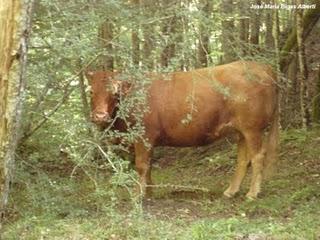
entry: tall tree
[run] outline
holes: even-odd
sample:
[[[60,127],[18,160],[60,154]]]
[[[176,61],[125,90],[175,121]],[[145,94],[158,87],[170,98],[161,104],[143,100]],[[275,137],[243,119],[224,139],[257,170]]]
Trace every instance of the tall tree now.
[[[200,67],[204,67],[208,66],[208,59],[209,61],[208,55],[210,54],[209,43],[210,31],[208,21],[210,18],[211,13],[212,9],[212,1],[210,0],[200,0],[200,10],[203,21],[200,21],[199,25],[199,29],[200,35],[199,33],[198,53],[198,66]]]
[[[239,6],[240,19],[239,20],[239,30],[240,48],[240,54],[241,56],[245,56],[247,53],[247,49],[246,51],[248,41],[249,39],[249,19],[248,13],[249,5],[247,1],[242,1],[244,2],[239,2],[238,6]]]
[[[144,66],[148,68],[149,70],[153,69],[154,66],[153,61],[152,50],[154,46],[154,39],[153,35],[154,29],[155,27],[153,23],[148,20],[152,18],[152,16],[154,9],[154,2],[153,2],[149,0],[141,0],[141,6],[142,10],[145,14],[143,15],[147,17],[142,26],[143,36],[143,41],[142,52],[143,56],[142,61]]]
[[[280,67],[280,46],[279,48],[280,28],[279,17],[279,13],[278,9],[274,9],[273,14],[273,24],[272,33],[274,41],[274,47],[275,51],[276,61],[277,72],[279,73]],[[274,5],[278,4],[278,0],[272,0],[272,2]]]
[[[272,50],[274,47],[274,40],[272,32],[273,26],[273,20],[272,11],[270,11],[269,8],[266,12],[266,20],[265,18],[266,26],[266,32],[265,41],[265,45],[268,50]],[[269,4],[271,4],[271,0],[270,0],[266,2]]]
[[[231,17],[233,13],[233,0],[223,0],[221,4],[221,9],[223,14],[222,27],[221,44],[222,42],[222,50],[224,54],[223,59],[223,63],[227,63],[233,61],[235,58],[235,54],[234,47],[232,44],[234,41],[234,37],[233,33],[234,29],[234,21],[232,17]]]
[[[167,41],[163,50],[161,54],[161,66],[164,67],[168,67],[170,59],[174,56],[175,50],[175,44],[173,40],[173,36],[175,32],[176,17],[172,17],[168,23],[163,28],[162,32],[165,37],[166,35]]]
[[[7,204],[11,180],[12,180],[14,160],[15,158],[15,150],[19,140],[20,135],[19,130],[20,129],[23,94],[25,88],[26,76],[27,44],[30,31],[31,19],[33,0],[26,1],[12,0],[2,0],[0,7],[1,16],[0,19],[0,97],[0,184],[0,192],[1,196],[0,203],[0,217],[2,218]],[[0,227],[1,229],[1,220]]]
[[[281,50],[280,55],[280,67],[281,71],[285,71],[290,62],[292,58],[290,54],[291,51],[295,51],[297,47],[297,35],[296,26],[295,24],[292,28],[290,33],[284,43],[283,46],[279,46]],[[303,17],[302,22],[304,31],[303,36],[304,40],[309,34],[320,18],[320,13],[319,15],[320,7],[320,0],[313,0],[312,3],[314,3],[316,7],[312,9],[306,11],[306,12]]]
[[[162,33],[165,38],[166,42],[161,54],[161,66],[164,67],[168,67],[170,61],[174,56],[176,48],[176,41],[175,43],[177,33],[178,19],[177,14],[176,16],[175,10],[177,3],[172,4],[172,1],[168,0],[163,0],[163,5],[162,7],[164,11],[168,11],[165,14],[167,18],[162,27]]]
[[[306,128],[310,127],[311,123],[311,121],[310,110],[308,105],[309,99],[308,82],[308,72],[306,59],[303,35],[304,30],[303,19],[303,10],[301,9],[297,9],[296,11],[297,17],[296,15],[297,21],[296,27],[297,35],[296,33],[297,39],[299,67],[301,77],[300,84],[300,105],[302,120],[302,127]],[[303,4],[303,0],[297,0],[297,4]]]
[[[284,99],[283,107],[283,111],[284,119],[283,120],[284,126],[292,125],[296,125],[300,123],[300,119],[297,119],[297,116],[300,116],[300,111],[298,107],[297,109],[297,105],[299,102],[299,90],[300,88],[298,84],[298,77],[297,79],[298,71],[298,67],[299,69],[297,58],[297,54],[294,54],[292,60],[289,65],[286,74],[287,83],[286,81],[283,97]]]
[[[316,87],[315,96],[313,100],[313,121],[316,123],[320,124],[320,67],[319,67],[317,76],[316,77]]]
[[[132,32],[131,32],[132,50],[132,59],[133,63],[135,66],[139,66],[140,60],[140,45],[139,32],[139,28],[137,25],[133,25]],[[135,9],[137,10],[135,10],[139,15],[140,9],[140,0],[132,0],[132,4]]]
[[[251,26],[250,43],[256,45],[260,44],[259,43],[260,29],[260,12],[254,9],[251,14]],[[261,5],[261,0],[255,0],[254,4],[255,3],[257,5]]]
[[[104,55],[101,59],[101,63],[100,64],[103,70],[107,70],[112,71],[114,68],[114,58],[112,54],[113,54],[113,44],[112,44],[114,28],[113,24],[115,24],[110,20],[112,19],[106,19],[100,27],[99,32],[99,37],[101,44],[102,48],[104,49],[106,53]]]

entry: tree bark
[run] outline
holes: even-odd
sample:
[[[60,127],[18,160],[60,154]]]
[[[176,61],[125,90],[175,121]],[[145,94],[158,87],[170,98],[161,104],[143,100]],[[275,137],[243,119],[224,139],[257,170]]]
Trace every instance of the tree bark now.
[[[320,68],[319,66],[318,74],[316,78],[316,87],[315,96],[313,100],[313,120],[315,123],[320,124]]]
[[[26,76],[27,46],[30,31],[33,0],[26,1],[12,0],[2,0],[0,7],[0,70],[0,159],[0,192],[1,196],[0,203],[0,216],[2,221],[8,200],[10,186],[10,182],[12,181],[15,152],[20,135],[19,131],[21,122],[21,116],[24,88],[25,90]],[[2,225],[0,220],[0,229]]]
[[[208,28],[207,22],[205,21],[200,21],[199,25],[199,29],[200,35],[199,33],[198,53],[198,67],[207,67],[208,65],[209,56],[210,52],[209,45],[210,30]],[[212,10],[212,1],[210,0],[201,0],[200,2],[201,6],[200,6],[202,14],[205,20],[206,20],[210,19],[210,15]]]
[[[232,45],[234,41],[233,30],[234,32],[234,22],[233,18],[231,18],[233,11],[233,0],[224,0],[221,5],[221,9],[223,14],[222,29],[221,41],[222,43],[222,50],[224,54],[223,59],[223,63],[227,63],[231,62],[235,59],[235,55],[234,46]]]
[[[154,23],[144,22],[143,27],[142,25],[143,36],[143,40],[142,51],[143,57],[142,62],[145,67],[150,70],[152,70],[154,66],[154,62],[153,61],[154,57],[152,55],[152,50],[154,46],[154,41],[153,37],[154,29]],[[148,14],[152,13],[153,7],[153,3],[148,0],[141,0],[141,6],[143,10],[147,15],[151,19],[152,16]]]
[[[132,60],[134,65],[138,67],[140,62],[140,46],[139,31],[139,27],[135,26],[133,26],[132,33],[131,32],[132,50]],[[140,5],[140,0],[132,0],[133,7],[134,6],[137,10],[137,12],[141,12],[139,11]]]
[[[273,30],[273,22],[272,11],[268,10],[266,13],[266,32],[265,45],[267,49],[268,50],[272,50],[274,47],[274,40],[272,32]],[[266,2],[270,4],[271,4],[271,1]]]
[[[113,54],[113,44],[112,44],[114,28],[113,23],[108,18],[100,27],[99,33],[99,37],[102,47],[106,50],[106,54],[103,55],[101,59],[101,68],[104,70],[113,71],[114,67],[114,58],[112,54]]]
[[[177,18],[175,15],[168,20],[168,24],[167,24],[164,26],[162,31],[163,35],[167,36],[168,41],[161,54],[161,66],[163,67],[167,67],[169,66],[170,58],[171,60],[174,56],[175,52],[175,48],[176,48],[174,39],[176,32]]]
[[[302,120],[302,127],[305,128],[309,128],[311,124],[310,110],[308,106],[309,99],[308,82],[308,72],[306,59],[305,54],[305,50],[303,36],[304,29],[303,20],[303,11],[302,9],[298,9],[297,11],[296,9],[297,19],[296,30],[297,32],[296,37],[297,35],[298,56],[299,68],[301,77],[300,84],[300,105]],[[303,4],[303,0],[297,0],[297,4]]]
[[[252,14],[251,21],[251,26],[250,43],[256,45],[260,44],[259,43],[260,29],[260,12],[256,10],[253,10],[251,16]],[[260,5],[261,5],[261,0],[255,0],[255,4]]]
[[[278,9],[275,9],[273,12],[273,27],[272,32],[274,41],[274,45],[276,60],[276,65],[277,71],[279,74],[280,68],[280,50],[279,45],[280,29],[279,18],[279,14]],[[278,2],[277,0],[273,0],[272,3],[275,4],[273,5],[278,4]]]
[[[79,59],[79,69],[80,69],[78,77],[79,84],[79,88],[81,96],[82,103],[83,109],[83,113],[85,118],[87,122],[90,122],[90,108],[89,103],[87,98],[85,82],[84,75],[83,71],[80,70],[83,69],[83,65],[81,59]]]
[[[239,10],[240,14],[239,25],[239,29],[240,47],[240,54],[242,57],[246,55],[247,53],[247,48],[249,37],[249,26],[250,28],[249,21],[250,19],[248,15],[248,10],[249,8],[247,0],[242,2],[239,2]]]
[[[297,47],[297,33],[296,26],[294,26],[291,31],[287,39],[284,44],[281,48],[280,55],[280,68],[282,72],[284,72],[289,64],[292,58],[290,53],[291,51],[295,52]],[[303,17],[303,27],[304,31],[303,35],[303,39],[305,39],[309,34],[319,19],[320,17],[319,10],[320,12],[320,0],[315,0],[311,3],[316,5],[316,8],[308,10],[307,11]]]
[[[293,59],[288,67],[288,71],[286,73],[286,77],[287,81],[285,85],[284,93],[282,94],[285,99],[284,103],[283,104],[283,113],[285,116],[283,120],[284,122],[284,127],[291,126],[292,128],[292,126],[296,127],[300,122],[300,112],[299,108],[296,107],[299,106],[299,90],[300,88],[298,84],[299,84],[297,76],[298,74],[298,67],[297,54],[293,55]]]

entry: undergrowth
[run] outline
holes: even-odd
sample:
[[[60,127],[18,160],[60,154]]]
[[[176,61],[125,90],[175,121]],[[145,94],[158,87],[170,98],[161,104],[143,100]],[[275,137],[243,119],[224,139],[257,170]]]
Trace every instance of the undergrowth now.
[[[142,202],[136,198],[133,190],[135,174],[126,162],[123,166],[123,174],[120,178],[110,169],[98,164],[96,168],[89,169],[85,172],[79,168],[75,171],[76,164],[57,155],[55,160],[38,161],[41,157],[41,152],[29,154],[29,159],[20,160],[17,165],[17,172],[10,200],[10,207],[2,235],[2,239],[168,239],[296,239],[320,239],[320,233],[320,137],[319,130],[309,131],[291,130],[282,133],[279,164],[273,178],[264,184],[260,198],[255,201],[247,201],[244,196],[248,189],[249,177],[247,177],[239,194],[234,199],[226,199],[222,195],[234,170],[237,149],[226,141],[223,145],[181,149],[163,148],[155,150],[153,178],[156,185],[153,198]],[[59,166],[59,159],[64,163]],[[124,181],[127,184],[118,184]]]

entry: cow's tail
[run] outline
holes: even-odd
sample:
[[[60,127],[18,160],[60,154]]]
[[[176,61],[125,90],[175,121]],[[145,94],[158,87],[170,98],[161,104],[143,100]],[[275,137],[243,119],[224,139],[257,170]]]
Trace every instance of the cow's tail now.
[[[280,140],[279,139],[279,126],[280,128],[279,118],[280,112],[279,114],[279,109],[278,94],[276,94],[276,99],[275,108],[271,122],[271,125],[268,133],[265,140],[265,150],[266,152],[264,164],[264,177],[267,178],[271,177],[274,174],[275,170],[275,166],[277,162],[278,158],[278,148]]]

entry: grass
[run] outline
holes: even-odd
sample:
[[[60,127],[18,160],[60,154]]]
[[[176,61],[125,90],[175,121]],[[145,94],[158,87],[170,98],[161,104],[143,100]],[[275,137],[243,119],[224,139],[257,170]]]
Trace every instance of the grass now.
[[[101,170],[89,170],[90,176],[80,173],[70,177],[73,167],[56,168],[48,167],[45,162],[29,165],[22,161],[17,167],[17,175],[11,196],[9,216],[6,220],[2,234],[2,239],[157,239],[188,239],[192,240],[227,239],[320,239],[320,131],[316,130],[309,132],[294,130],[282,133],[280,158],[275,176],[263,185],[263,192],[257,201],[247,201],[244,196],[248,189],[249,177],[247,177],[239,194],[234,199],[227,199],[222,196],[223,191],[227,186],[235,165],[236,148],[228,144],[228,148],[217,146],[192,149],[158,149],[155,154],[155,166],[153,172],[154,183],[161,185],[154,190],[154,197],[142,205],[129,198],[128,190],[110,184],[110,175]]]

